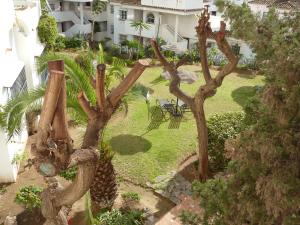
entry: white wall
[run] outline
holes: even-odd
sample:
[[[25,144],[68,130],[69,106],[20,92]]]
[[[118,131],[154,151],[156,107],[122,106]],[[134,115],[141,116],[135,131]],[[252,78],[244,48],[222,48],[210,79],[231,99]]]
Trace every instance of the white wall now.
[[[27,86],[31,88],[38,84],[39,80],[35,68],[35,56],[39,56],[42,52],[44,48],[40,43],[37,36],[37,27],[40,15],[40,4],[39,0],[19,1],[20,4],[25,4],[25,8],[21,8],[15,9],[13,2],[13,0],[7,0],[5,1],[0,1],[0,29],[1,33],[0,56],[0,61],[3,63],[2,68],[4,76],[0,76],[0,104],[2,105],[6,103],[8,97],[4,91],[4,87],[8,88],[12,86],[24,66],[26,72]],[[23,152],[27,139],[26,127],[24,123],[23,129],[20,136],[15,136],[9,142],[6,133],[2,130],[0,130],[0,157],[1,161],[0,166],[0,182],[14,182],[17,176],[18,166],[16,165],[12,165],[12,161],[15,155]]]

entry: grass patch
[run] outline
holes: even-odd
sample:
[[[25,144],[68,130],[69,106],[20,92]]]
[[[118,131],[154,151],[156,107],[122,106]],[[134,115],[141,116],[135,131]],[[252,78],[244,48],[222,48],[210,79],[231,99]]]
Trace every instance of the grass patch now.
[[[143,98],[135,98],[130,101],[128,113],[126,117],[110,122],[105,132],[105,141],[109,141],[116,153],[113,162],[119,175],[138,183],[143,184],[161,174],[166,174],[169,170],[176,169],[177,165],[188,155],[195,151],[197,146],[196,137],[196,128],[194,119],[191,113],[186,113],[183,118],[162,118],[159,111],[156,106],[155,102],[157,98],[164,98],[175,99],[175,97],[169,93],[169,81],[160,78],[161,68],[156,67],[152,68],[148,68],[139,79],[138,82],[151,90],[150,105],[149,109]],[[256,86],[263,85],[263,76],[257,76],[248,79],[246,75],[234,73],[226,77],[221,88],[219,88],[217,94],[206,101],[205,110],[207,117],[213,114],[218,113],[241,111],[243,106],[248,98],[254,94]],[[199,66],[185,66],[181,69],[192,71],[201,76],[199,80],[192,85],[182,84],[181,87],[189,94],[194,93],[203,81]],[[217,71],[211,73],[215,75]]]

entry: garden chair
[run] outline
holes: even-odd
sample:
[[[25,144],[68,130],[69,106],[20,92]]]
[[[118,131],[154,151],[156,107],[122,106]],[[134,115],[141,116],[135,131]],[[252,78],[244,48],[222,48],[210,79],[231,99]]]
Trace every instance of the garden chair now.
[[[164,118],[166,118],[166,114],[169,113],[173,115],[175,110],[174,105],[172,102],[167,99],[157,99],[156,102],[157,106],[159,107]]]
[[[181,114],[181,115],[185,112],[191,112],[190,108],[189,107],[186,103],[179,99],[178,100],[178,109],[176,109],[180,112],[177,114]],[[174,107],[176,107],[176,100],[172,99],[171,101],[173,105],[174,103]]]

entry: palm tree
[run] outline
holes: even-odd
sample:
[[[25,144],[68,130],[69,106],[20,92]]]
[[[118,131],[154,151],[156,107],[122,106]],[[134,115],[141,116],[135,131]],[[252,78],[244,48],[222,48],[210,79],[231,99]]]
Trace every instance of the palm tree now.
[[[144,30],[148,30],[150,29],[150,25],[146,23],[145,23],[141,20],[137,20],[139,21],[132,21],[131,23],[131,27],[135,28],[136,31],[139,31],[139,49],[140,51],[140,46],[142,43],[142,31]]]
[[[68,114],[78,123],[83,125],[87,124],[88,118],[82,108],[79,104],[77,99],[77,95],[82,89],[92,106],[96,106],[96,95],[92,80],[95,73],[95,70],[93,66],[93,59],[97,61],[97,63],[103,63],[105,58],[101,45],[100,48],[96,55],[92,52],[88,52],[87,54],[81,55],[80,59],[74,60],[74,58],[64,54],[49,53],[39,58],[37,65],[39,72],[44,71],[46,69],[48,61],[61,59],[64,60],[66,78],[67,94],[67,104]],[[17,97],[10,100],[7,103],[0,114],[0,125],[6,129],[10,137],[21,132],[22,123],[25,113],[33,112],[40,112],[42,104],[41,103],[45,93],[45,87],[42,85],[28,92],[20,93]],[[94,182],[91,188],[91,197],[94,208],[99,209],[97,206],[106,207],[110,207],[115,199],[117,194],[116,175],[112,163],[112,155],[107,152],[108,147],[101,142],[101,152],[103,153],[101,158],[95,175]],[[113,78],[122,79],[126,71],[125,68],[125,63],[120,59],[114,58],[112,65],[107,65],[107,79],[105,83],[106,92],[109,92],[110,85]],[[80,64],[84,62],[84,67]]]
[[[105,8],[107,3],[107,1],[101,0],[93,0],[92,3],[92,14],[93,16],[92,25],[91,40],[93,44],[94,40],[94,35],[95,21],[95,17],[99,15]]]

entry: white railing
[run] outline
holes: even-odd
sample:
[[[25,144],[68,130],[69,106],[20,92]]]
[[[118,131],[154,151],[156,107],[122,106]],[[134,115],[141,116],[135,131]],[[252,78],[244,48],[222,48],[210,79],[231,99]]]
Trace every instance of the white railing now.
[[[55,18],[57,22],[64,22],[71,21],[75,24],[79,24],[81,23],[80,18],[73,12],[75,11],[53,11],[52,14]]]
[[[82,25],[80,24],[74,24],[72,27],[65,32],[64,31],[65,36],[70,37],[71,37],[77,34],[86,34],[91,33],[92,30],[91,25],[92,24],[86,24]]]

